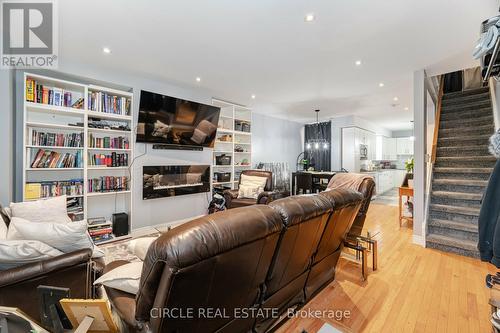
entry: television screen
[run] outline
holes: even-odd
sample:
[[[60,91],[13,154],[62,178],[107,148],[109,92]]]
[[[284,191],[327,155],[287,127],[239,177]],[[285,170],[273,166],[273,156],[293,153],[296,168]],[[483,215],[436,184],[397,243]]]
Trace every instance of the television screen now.
[[[171,145],[196,146],[213,148],[219,118],[220,108],[213,106],[185,100],[146,91],[141,91],[139,112],[136,141],[144,143],[153,143]]]

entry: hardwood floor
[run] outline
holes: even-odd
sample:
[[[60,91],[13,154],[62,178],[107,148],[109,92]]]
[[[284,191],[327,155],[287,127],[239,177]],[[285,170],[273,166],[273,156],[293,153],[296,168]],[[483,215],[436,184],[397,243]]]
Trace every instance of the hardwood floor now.
[[[277,332],[303,332],[314,333],[326,322],[345,332],[492,332],[489,317],[490,310],[488,304],[489,292],[484,283],[485,275],[489,272],[494,272],[494,267],[478,260],[421,247],[412,243],[412,231],[404,225],[400,230],[398,223],[398,207],[371,204],[364,228],[372,233],[380,232],[377,236],[379,243],[379,261],[378,270],[369,273],[367,281],[361,281],[359,265],[342,257],[337,267],[336,279],[304,307],[303,310],[336,310],[349,311],[351,316],[338,320],[327,316],[320,319],[314,318],[294,318],[287,321]]]

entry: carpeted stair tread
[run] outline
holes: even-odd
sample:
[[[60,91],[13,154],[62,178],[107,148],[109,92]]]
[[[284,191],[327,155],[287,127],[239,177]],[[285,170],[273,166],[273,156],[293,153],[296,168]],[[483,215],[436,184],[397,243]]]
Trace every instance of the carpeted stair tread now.
[[[482,147],[466,145],[461,145],[457,146],[445,146],[437,148],[437,157],[443,157],[447,156],[451,157],[466,156],[481,156],[485,155],[489,153],[488,147]]]
[[[440,121],[440,129],[459,128],[461,128],[465,126],[476,126],[476,125],[480,126],[489,124],[493,124],[493,115],[488,115],[490,116],[485,116],[481,117],[466,119],[462,119],[444,120]]]
[[[430,210],[433,211],[438,211],[442,212],[455,213],[464,215],[475,216],[479,216],[479,211],[480,211],[479,207],[469,207],[457,206],[438,204],[430,204]]]
[[[463,98],[480,94],[484,94],[490,91],[488,87],[482,87],[480,88],[457,92],[447,93],[443,95],[443,101],[445,100],[459,98]]]
[[[450,179],[444,178],[442,179],[434,179],[433,182],[434,184],[447,185],[452,185],[473,186],[482,186],[486,187],[489,181],[485,180],[480,180],[460,179]]]
[[[457,141],[461,141],[480,140],[484,140],[488,141],[490,136],[491,135],[487,135],[483,134],[481,135],[470,135],[464,136],[464,135],[449,137],[439,138],[438,136],[438,141],[444,142]]]
[[[491,124],[487,124],[478,126],[462,128],[460,129],[460,133],[463,135],[477,135],[486,134],[491,135],[494,131],[494,126],[492,122]],[[457,130],[456,128],[452,128],[446,129],[441,128],[439,131],[439,137],[449,137],[456,136]]]
[[[452,247],[460,249],[463,249],[467,251],[477,252],[477,242],[465,239],[457,239],[441,235],[428,235],[426,241],[429,243],[434,243]]]
[[[432,219],[429,224],[429,226],[433,226],[438,227],[450,229],[463,231],[466,232],[477,233],[478,231],[478,226],[475,224],[455,221],[442,219]]]
[[[484,101],[479,101],[474,103],[466,104],[462,104],[443,106],[441,110],[442,113],[447,113],[445,114],[452,113],[466,111],[474,110],[487,109],[487,108],[491,109],[491,102],[488,100]]]
[[[445,97],[448,95],[448,97],[443,99],[442,104],[442,106],[457,105],[459,105],[473,103],[486,99],[489,99],[490,91],[485,91],[487,92],[483,92],[467,96],[460,96],[452,98],[450,98],[449,94],[446,94]]]
[[[455,199],[470,200],[481,200],[482,196],[481,194],[475,193],[462,192],[444,191],[432,191],[432,196],[438,197]]]
[[[496,161],[496,157],[489,155],[485,155],[481,156],[448,156],[438,157],[437,160],[442,161],[482,161],[487,162]]]
[[[464,119],[468,119],[488,116],[492,114],[492,108],[490,107],[488,108],[484,108],[476,109],[474,108],[466,110],[449,112],[442,112],[441,115],[441,121],[451,120]]]
[[[435,169],[434,167],[434,172],[439,173],[461,173],[459,174],[465,173],[463,174],[469,173],[473,173],[477,174],[478,173],[485,174],[489,174],[492,172],[493,168],[461,168],[455,167],[457,168],[451,167],[436,167]]]

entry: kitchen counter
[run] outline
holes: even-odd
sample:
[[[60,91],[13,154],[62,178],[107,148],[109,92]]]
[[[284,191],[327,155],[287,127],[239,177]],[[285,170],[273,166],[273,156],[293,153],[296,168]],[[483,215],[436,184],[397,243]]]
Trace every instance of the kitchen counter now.
[[[390,190],[395,187],[399,187],[403,182],[406,174],[406,170],[402,169],[377,169],[379,170],[367,171],[361,171],[361,173],[373,176],[375,180],[376,186],[376,190],[377,194],[381,194]]]

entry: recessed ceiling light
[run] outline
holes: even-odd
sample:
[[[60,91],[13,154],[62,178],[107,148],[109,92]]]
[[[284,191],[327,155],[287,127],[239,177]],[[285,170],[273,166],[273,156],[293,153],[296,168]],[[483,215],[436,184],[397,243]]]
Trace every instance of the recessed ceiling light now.
[[[251,96],[252,99],[255,99],[256,97],[255,93],[254,95],[253,93]]]
[[[404,110],[407,111],[409,110],[409,107],[405,107]]]
[[[395,102],[399,100],[398,97],[394,97],[393,99]]]
[[[201,78],[200,77],[196,77],[196,82],[201,82]]]
[[[110,54],[111,52],[111,51],[108,47],[104,47],[103,50],[104,53],[106,54]]]
[[[314,21],[315,17],[313,13],[309,13],[311,14],[307,14],[304,19],[306,22],[310,22]]]
[[[357,60],[355,63],[356,66],[360,66],[362,64],[361,60]]]
[[[384,83],[382,82],[380,82],[379,85],[379,87],[384,87]]]

